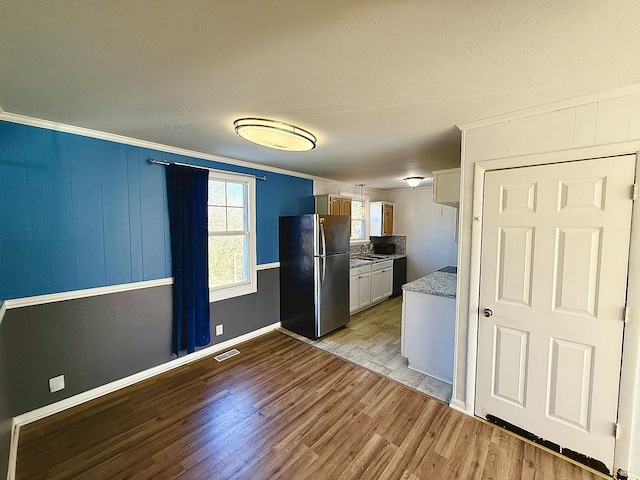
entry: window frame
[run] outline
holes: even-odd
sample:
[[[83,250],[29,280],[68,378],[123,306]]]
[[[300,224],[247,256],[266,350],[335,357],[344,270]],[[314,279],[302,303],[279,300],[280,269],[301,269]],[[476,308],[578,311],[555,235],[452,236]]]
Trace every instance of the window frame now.
[[[247,242],[247,280],[243,282],[212,287],[208,284],[209,292],[209,303],[258,292],[257,291],[256,216],[256,181],[255,177],[241,174],[227,173],[222,173],[218,171],[209,171],[209,181],[214,180],[236,183],[243,183],[246,187],[247,232],[246,230]],[[208,238],[212,236],[224,236],[230,234],[218,235],[208,230]],[[207,261],[209,261],[210,252],[207,252]]]
[[[365,211],[364,218],[364,227],[365,227],[363,239],[352,239],[350,235],[350,245],[366,244],[370,243],[370,197],[367,195],[362,195],[358,193],[340,191],[339,194],[341,196],[350,198],[351,200],[362,201],[364,204]],[[353,217],[351,215],[350,222],[350,233],[352,228]]]

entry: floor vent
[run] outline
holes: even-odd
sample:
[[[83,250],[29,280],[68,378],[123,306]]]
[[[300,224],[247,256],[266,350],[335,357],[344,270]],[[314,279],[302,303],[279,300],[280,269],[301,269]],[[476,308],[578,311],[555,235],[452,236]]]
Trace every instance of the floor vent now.
[[[221,362],[227,359],[236,355],[240,354],[241,352],[236,349],[232,349],[232,350],[225,352],[214,357],[216,361]]]

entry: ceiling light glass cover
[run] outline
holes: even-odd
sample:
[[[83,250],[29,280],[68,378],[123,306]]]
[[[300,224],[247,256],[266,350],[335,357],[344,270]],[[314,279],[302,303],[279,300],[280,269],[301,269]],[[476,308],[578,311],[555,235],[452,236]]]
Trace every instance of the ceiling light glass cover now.
[[[408,184],[409,186],[414,188],[418,186],[424,178],[425,177],[409,177],[404,179]]]
[[[235,131],[239,136],[254,143],[264,146],[277,149],[291,151],[307,151],[315,148],[317,139],[314,135],[307,131],[295,126],[283,122],[259,118],[242,118],[234,121]]]

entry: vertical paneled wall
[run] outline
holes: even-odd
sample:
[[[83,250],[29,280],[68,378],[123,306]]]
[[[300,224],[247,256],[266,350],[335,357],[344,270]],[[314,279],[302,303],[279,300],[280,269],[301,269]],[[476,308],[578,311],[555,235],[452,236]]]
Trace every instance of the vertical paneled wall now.
[[[147,163],[149,158],[188,163],[231,171],[268,176],[267,182],[257,182],[257,263],[278,262],[277,241],[277,220],[278,216],[313,212],[313,181],[305,179],[156,151],[67,133],[0,121],[0,274],[0,300],[171,277],[168,219],[166,201],[164,167]]]
[[[524,117],[485,126],[465,132],[467,140],[466,148],[467,160],[479,161],[575,149],[620,143],[640,139],[640,93],[601,101]]]

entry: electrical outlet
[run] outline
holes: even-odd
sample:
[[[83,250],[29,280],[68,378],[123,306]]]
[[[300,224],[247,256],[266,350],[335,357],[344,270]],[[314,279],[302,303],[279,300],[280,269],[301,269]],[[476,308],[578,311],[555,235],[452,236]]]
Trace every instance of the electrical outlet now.
[[[220,325],[216,325],[216,336],[222,335],[223,333],[223,326],[221,323]]]
[[[54,377],[49,379],[49,388],[51,393],[59,391],[64,389],[65,387],[64,375],[59,375],[61,376]]]

